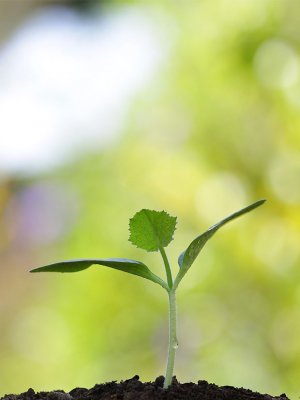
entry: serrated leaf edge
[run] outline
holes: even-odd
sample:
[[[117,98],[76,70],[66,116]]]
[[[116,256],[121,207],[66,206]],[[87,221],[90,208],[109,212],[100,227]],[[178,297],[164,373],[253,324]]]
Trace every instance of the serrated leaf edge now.
[[[150,219],[147,214],[148,211],[158,213],[164,213],[169,217],[176,220],[175,221],[174,230],[170,240],[167,245],[162,247],[167,247],[174,239],[174,234],[177,228],[177,216],[173,216],[168,213],[167,211],[163,210],[159,211],[150,209],[147,209],[143,208],[134,214],[134,216],[129,219],[129,223],[128,227],[129,233],[129,237],[128,239],[131,244],[137,248],[140,249],[144,250],[148,252],[155,252],[159,251],[159,245],[157,249],[153,250],[149,250],[142,248],[137,245],[132,241],[131,226],[131,221],[134,220],[135,216],[139,213],[144,211],[146,215],[154,232],[155,236],[158,236],[156,230],[153,226]]]

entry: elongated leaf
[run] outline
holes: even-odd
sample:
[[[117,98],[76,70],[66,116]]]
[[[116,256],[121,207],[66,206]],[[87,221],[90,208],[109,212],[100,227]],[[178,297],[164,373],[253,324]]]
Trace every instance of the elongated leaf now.
[[[108,258],[106,259],[78,259],[63,261],[56,263],[51,264],[37,268],[31,270],[30,272],[57,272],[66,273],[77,272],[86,269],[92,265],[100,265],[116,269],[125,272],[139,276],[152,281],[160,285],[167,290],[169,290],[165,282],[160,278],[156,275],[152,273],[146,265],[141,262],[135,260],[119,258]]]
[[[234,213],[217,223],[212,226],[206,231],[194,239],[185,251],[181,253],[178,259],[178,263],[180,267],[180,270],[178,274],[174,283],[174,286],[177,287],[180,281],[186,273],[193,263],[208,240],[223,226],[230,221],[251,211],[263,204],[267,200],[260,200]]]

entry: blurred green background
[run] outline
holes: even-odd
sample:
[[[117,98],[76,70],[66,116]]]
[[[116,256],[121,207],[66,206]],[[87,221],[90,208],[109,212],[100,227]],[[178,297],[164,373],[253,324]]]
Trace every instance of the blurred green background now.
[[[181,382],[204,379],[217,384],[241,386],[276,395],[285,392],[292,398],[300,396],[300,270],[299,265],[300,205],[300,4],[297,0],[131,1],[3,1],[0,5],[0,109],[0,327],[0,395],[24,391],[31,387],[36,390],[71,389],[77,386],[90,387],[99,382],[126,379],[138,374],[142,380],[152,380],[165,371],[167,336],[167,297],[160,287],[149,282],[120,272],[95,266],[82,273],[67,275],[52,274],[30,275],[30,268],[63,259],[87,257],[125,257],[143,261],[156,273],[164,277],[161,260],[157,253],[144,253],[128,243],[128,219],[141,208],[163,209],[178,217],[176,237],[167,250],[173,269],[177,271],[177,256],[195,236],[226,215],[261,198],[269,199],[263,207],[224,228],[207,246],[178,289],[179,348],[174,372]]]

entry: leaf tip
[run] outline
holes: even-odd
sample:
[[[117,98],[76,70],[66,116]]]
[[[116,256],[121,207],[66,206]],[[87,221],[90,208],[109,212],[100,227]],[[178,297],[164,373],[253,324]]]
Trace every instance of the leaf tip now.
[[[266,199],[260,199],[262,200],[258,200],[257,203],[259,205],[265,204],[264,203],[268,200]]]
[[[29,273],[34,273],[41,272],[41,267],[37,267],[39,268],[36,268],[29,270]]]
[[[248,207],[252,208],[250,209],[254,209],[264,204],[267,200],[265,199],[261,199],[257,201]]]

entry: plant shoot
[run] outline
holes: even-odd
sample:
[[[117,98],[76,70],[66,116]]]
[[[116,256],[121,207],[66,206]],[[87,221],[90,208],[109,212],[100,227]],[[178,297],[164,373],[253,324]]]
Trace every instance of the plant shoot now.
[[[122,258],[92,259],[79,259],[64,261],[33,269],[29,272],[59,272],[63,273],[76,272],[86,269],[95,264],[112,268],[147,279],[159,285],[167,292],[169,303],[169,338],[167,362],[164,385],[165,390],[169,387],[172,381],[176,351],[178,347],[177,334],[176,291],[181,281],[194,262],[207,241],[223,226],[227,223],[253,210],[263,204],[266,200],[260,200],[232,214],[210,227],[207,231],[196,237],[180,255],[178,259],[179,268],[175,274],[175,279],[173,279],[172,270],[165,249],[173,239],[173,237],[176,227],[177,218],[171,216],[164,211],[158,211],[143,209],[135,214],[130,220],[129,225],[130,236],[129,241],[137,247],[150,252],[160,252],[164,266],[166,275],[166,281],[155,274],[142,262],[130,259]]]

